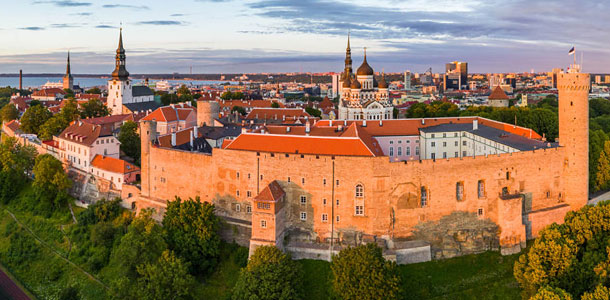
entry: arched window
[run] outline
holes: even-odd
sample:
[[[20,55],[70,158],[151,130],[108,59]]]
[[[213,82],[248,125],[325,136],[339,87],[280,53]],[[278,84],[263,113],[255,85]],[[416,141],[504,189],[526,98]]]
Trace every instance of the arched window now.
[[[364,194],[363,185],[361,184],[357,184],[355,188],[355,196],[358,198],[363,198]]]
[[[425,187],[421,187],[420,205],[422,208],[427,206],[427,191]]]
[[[463,195],[464,189],[463,182],[457,182],[456,185],[456,197],[457,201],[462,201],[463,199]]]
[[[485,196],[485,187],[484,182],[483,180],[479,180],[478,183],[478,198],[484,198]]]

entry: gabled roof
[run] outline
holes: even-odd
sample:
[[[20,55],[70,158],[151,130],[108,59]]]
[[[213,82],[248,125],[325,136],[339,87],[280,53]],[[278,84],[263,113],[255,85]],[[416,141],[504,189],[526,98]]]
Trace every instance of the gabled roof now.
[[[23,133],[20,129],[20,122],[17,120],[13,120],[3,124],[4,128],[4,130],[7,130],[11,132],[5,132],[11,136],[15,136],[15,135]]]
[[[38,96],[49,97],[53,96],[54,97],[58,94],[65,95],[66,93],[62,89],[56,88],[47,88],[49,89],[44,89],[32,92],[32,96]]]
[[[500,86],[496,86],[488,98],[490,100],[508,100],[509,98],[504,91]]]
[[[135,97],[146,96],[150,96],[154,95],[154,93],[149,87],[145,86],[132,86],[132,96]]]
[[[154,120],[158,122],[166,122],[185,121],[189,115],[195,113],[195,108],[193,107],[184,106],[180,105],[181,106],[164,106],[157,109],[142,119],[146,121],[150,121]]]
[[[121,174],[125,174],[136,171],[140,170],[138,167],[123,160],[115,158],[104,156],[98,154],[92,159],[90,166],[101,169],[109,172]]]
[[[257,195],[254,198],[255,201],[272,202],[276,202],[280,200],[286,193],[285,192],[276,180],[274,180],[268,185]]]
[[[87,146],[91,146],[99,137],[112,136],[112,132],[109,127],[105,127],[84,122],[79,120],[74,122],[63,131],[59,136],[59,138]]]
[[[151,111],[155,110],[160,107],[161,107],[161,105],[154,101],[147,101],[149,102],[128,103],[124,103],[123,106],[133,113]]]
[[[133,115],[131,114],[122,114],[120,115],[113,115],[101,117],[94,118],[82,119],[82,121],[88,123],[96,125],[100,125],[111,124],[119,122],[130,121],[134,121]]]
[[[190,127],[192,128],[183,129],[179,131],[172,133],[164,135],[158,137],[159,146],[165,148],[172,148],[176,146],[182,145],[190,142],[193,131],[196,127]],[[172,135],[175,135],[175,145],[172,145]],[[197,138],[201,136],[197,131],[194,132],[198,135],[193,138]]]
[[[313,117],[303,110],[305,109],[297,108],[254,108],[246,117],[247,120],[258,119],[275,119],[282,120],[284,117],[289,118],[311,118]]]

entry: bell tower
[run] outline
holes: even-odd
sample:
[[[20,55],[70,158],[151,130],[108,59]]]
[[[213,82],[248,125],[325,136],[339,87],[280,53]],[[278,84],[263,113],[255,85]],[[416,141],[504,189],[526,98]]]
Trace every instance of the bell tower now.
[[[63,78],[63,89],[73,89],[73,77],[71,74],[70,57],[70,53],[68,52],[67,60],[66,73]]]
[[[564,187],[565,200],[574,211],[587,204],[589,180],[588,176],[589,126],[589,106],[590,74],[580,73],[579,66],[573,65],[569,73],[562,73],[558,74],[558,83],[557,85],[559,97],[559,145],[564,148],[564,178],[565,182]]]
[[[132,87],[129,78],[129,73],[126,69],[126,60],[125,49],[123,48],[122,33],[122,27],[120,31],[119,41],[115,57],[115,68],[112,74],[112,79],[108,81],[108,90],[107,105],[113,115],[123,114],[123,103],[132,103]]]

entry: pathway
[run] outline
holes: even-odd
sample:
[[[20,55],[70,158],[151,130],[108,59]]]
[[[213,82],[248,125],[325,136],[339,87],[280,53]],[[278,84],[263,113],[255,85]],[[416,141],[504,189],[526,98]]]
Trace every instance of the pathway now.
[[[605,200],[609,200],[610,198],[610,191],[596,197],[589,200],[587,204],[594,205],[601,201]]]

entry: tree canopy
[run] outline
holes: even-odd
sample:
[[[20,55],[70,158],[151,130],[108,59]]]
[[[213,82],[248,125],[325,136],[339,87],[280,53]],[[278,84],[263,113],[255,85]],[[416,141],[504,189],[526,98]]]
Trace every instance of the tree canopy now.
[[[68,178],[61,162],[54,157],[48,154],[43,154],[36,157],[35,164],[33,169],[34,179],[33,184],[37,198],[43,206],[57,208],[64,204],[67,200],[67,190],[71,187],[72,183],[70,179]]]
[[[124,123],[121,126],[118,138],[121,144],[121,150],[128,156],[132,158],[136,161],[136,164],[140,164],[139,163],[141,152],[141,148],[140,137],[137,132],[138,128],[138,124],[132,121],[128,121]]]
[[[401,278],[399,274],[395,263],[384,259],[382,253],[382,249],[375,244],[367,244],[359,246],[347,248],[340,251],[338,255],[334,256],[331,263],[331,268],[333,276],[333,280],[332,284],[334,291],[340,298],[345,300],[358,299],[398,299],[401,295]]]
[[[183,201],[178,197],[173,201],[168,201],[166,211],[163,220],[163,227],[168,245],[177,255],[192,264],[193,273],[200,274],[207,274],[213,270],[217,263],[219,255],[220,239],[218,235],[219,222],[218,218],[214,213],[214,205],[206,202],[201,202],[199,198]]]
[[[39,133],[40,128],[46,121],[52,117],[52,113],[48,109],[42,105],[35,105],[29,107],[22,116],[20,120],[21,124],[21,130],[26,133],[37,134]]]
[[[17,119],[19,116],[19,112],[15,106],[16,105],[10,104],[6,104],[8,105],[3,106],[1,110],[0,111],[0,115],[1,121],[6,122],[8,122]]]
[[[85,103],[81,105],[82,107],[80,115],[81,115],[81,118],[90,118],[101,117],[106,116],[110,114],[110,110],[101,100],[97,99],[90,99]]]
[[[165,250],[156,262],[143,264],[137,267],[137,271],[139,275],[137,282],[138,295],[139,299],[163,300],[170,299],[191,299],[193,295],[193,289],[195,282],[194,277],[188,273],[188,263],[184,263],[181,259],[177,258],[171,250]]]
[[[247,265],[240,273],[239,278],[233,290],[232,298],[236,300],[241,299],[281,299],[285,300],[294,299],[300,299],[303,297],[302,276],[302,271],[299,265],[292,261],[289,255],[284,253],[274,246],[259,246],[254,252]]]

